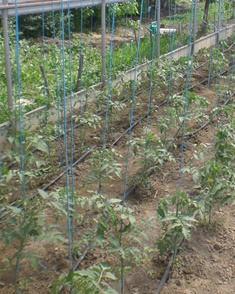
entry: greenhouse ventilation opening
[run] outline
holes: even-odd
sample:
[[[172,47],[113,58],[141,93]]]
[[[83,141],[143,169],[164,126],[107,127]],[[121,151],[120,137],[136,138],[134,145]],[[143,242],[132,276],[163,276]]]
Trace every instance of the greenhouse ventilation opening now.
[[[159,0],[154,1],[155,9],[148,10],[153,1],[2,1],[0,8],[2,22],[1,53],[5,60],[0,60],[1,91],[0,96],[0,238],[0,266],[3,270],[0,274],[0,291],[40,293],[131,293],[135,290],[145,294],[147,284],[149,293],[161,293],[179,247],[184,248],[185,240],[190,240],[193,231],[198,229],[197,224],[211,224],[216,218],[215,208],[228,204],[224,209],[229,209],[234,202],[234,88],[234,8],[231,2],[219,0],[210,5],[207,34],[199,35],[204,9],[203,3],[192,2],[187,5],[173,4],[164,9]]]

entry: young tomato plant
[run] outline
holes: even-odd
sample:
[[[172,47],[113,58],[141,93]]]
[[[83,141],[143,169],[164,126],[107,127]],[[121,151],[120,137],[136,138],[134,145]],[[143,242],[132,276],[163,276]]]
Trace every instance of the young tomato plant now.
[[[174,135],[179,132],[183,124],[186,130],[186,131],[190,131],[190,127],[188,122],[192,122],[199,123],[204,119],[208,119],[208,115],[206,114],[206,110],[209,104],[206,98],[196,95],[192,92],[187,91],[183,95],[179,94],[175,94],[169,97],[169,106],[165,110],[165,116],[161,116],[159,119],[160,127],[160,132],[165,135],[163,137],[168,137],[174,130]]]
[[[81,130],[79,133],[81,145],[81,147],[84,147],[85,141],[85,137],[89,132],[89,128],[95,130],[101,127],[101,117],[91,112],[85,112],[78,116],[74,116],[74,121],[76,122],[80,122],[81,126],[82,124]]]
[[[230,201],[234,204],[234,191],[235,187],[234,182],[234,164],[235,154],[234,125],[233,118],[231,118],[228,123],[226,123],[220,127],[218,131],[215,133],[214,158],[207,161],[204,153],[195,154],[196,159],[204,158],[204,164],[202,167],[193,169],[193,179],[196,185],[200,190],[196,198],[200,206],[200,213],[201,217],[205,222],[207,214],[209,223],[211,222],[212,210],[215,206],[219,206]]]
[[[69,289],[76,292],[73,293],[80,293],[87,294],[92,293],[97,294],[101,293],[110,294],[118,294],[118,292],[116,291],[109,285],[110,281],[114,281],[118,279],[114,275],[111,271],[111,267],[104,263],[99,263],[85,269],[79,270],[74,271],[73,269],[67,274],[63,274],[51,285],[51,289],[50,293],[55,294],[59,293],[61,285],[66,285],[66,288],[71,288]]]
[[[111,149],[99,150],[95,150],[92,155],[92,156],[88,161],[89,164],[91,168],[87,175],[86,176],[84,182],[86,184],[96,183],[98,186],[98,191],[100,191],[104,186],[104,184],[114,179],[114,176],[121,178],[121,173],[122,169],[120,163],[118,163],[117,158],[121,158],[123,156],[117,152],[114,148]]]
[[[22,260],[26,259],[30,261],[30,265],[34,268],[36,268],[38,264],[39,254],[35,252],[31,252],[26,248],[34,241],[45,239],[49,242],[60,240],[64,240],[64,238],[56,231],[54,226],[48,226],[46,223],[46,216],[43,211],[47,206],[60,207],[58,200],[57,194],[55,193],[48,194],[41,190],[38,191],[42,199],[35,197],[33,199],[21,198],[13,204],[15,205],[5,203],[5,201],[0,204],[0,210],[2,213],[0,236],[1,241],[12,249],[12,253],[7,255],[6,256],[1,267],[5,269],[10,268],[12,271],[16,294],[18,291],[18,280],[21,271],[20,267]],[[62,207],[60,210],[66,213]]]
[[[143,240],[147,238],[146,232],[146,226],[152,221],[151,219],[145,220],[142,224],[138,225],[135,217],[133,211],[129,208],[123,206],[120,199],[108,199],[99,193],[95,193],[92,197],[86,197],[77,199],[78,203],[83,207],[92,211],[92,226],[90,226],[90,230],[86,230],[79,242],[87,244],[91,241],[93,245],[91,250],[94,248],[99,249],[101,256],[105,253],[106,258],[101,263],[94,260],[94,265],[86,269],[78,270],[71,272],[67,275],[63,275],[55,284],[56,285],[66,282],[66,286],[72,287],[75,291],[78,290],[82,293],[116,293],[108,283],[110,281],[120,280],[126,272],[130,272],[133,266],[141,266],[148,270],[150,262],[150,249],[145,245]]]
[[[9,190],[9,186],[16,188],[18,185],[19,191],[18,196],[24,195],[24,192],[26,185],[32,186],[36,184],[36,178],[44,178],[52,169],[50,160],[50,156],[53,155],[52,152],[53,148],[50,148],[52,144],[53,139],[53,135],[49,134],[43,134],[43,131],[34,132],[27,130],[22,129],[21,132],[15,131],[12,135],[8,137],[4,147],[2,158],[4,163],[4,173],[1,180],[1,184],[3,188],[3,191]],[[13,167],[12,168],[8,167],[10,163]]]
[[[150,130],[146,128],[142,137],[131,140],[132,151],[134,156],[134,162],[141,166],[141,167],[137,173],[134,178],[138,178],[139,184],[144,183],[146,188],[148,180],[148,174],[151,168],[158,164],[162,166],[165,160],[168,161],[174,161],[173,156],[167,151],[162,142],[160,138]]]
[[[176,245],[180,243],[183,238],[189,239],[191,230],[194,226],[193,224],[197,222],[195,218],[195,213],[198,209],[198,203],[190,198],[186,193],[181,191],[177,191],[173,196],[168,196],[163,199],[159,204],[157,210],[157,214],[161,224],[162,229],[162,233],[161,237],[157,241],[157,246],[161,253],[168,251],[172,251]]]

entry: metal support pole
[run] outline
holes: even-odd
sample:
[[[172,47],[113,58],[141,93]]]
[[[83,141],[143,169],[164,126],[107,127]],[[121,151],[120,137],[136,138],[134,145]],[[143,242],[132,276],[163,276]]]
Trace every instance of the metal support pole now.
[[[161,57],[160,56],[160,33],[161,17],[160,11],[161,9],[161,0],[157,0],[157,58]]]
[[[193,23],[193,42],[192,53],[193,55],[195,50],[195,46],[197,31],[197,0],[194,0],[193,2],[194,8],[193,6],[194,10]]]
[[[11,70],[10,51],[9,42],[8,23],[8,10],[7,8],[2,10],[2,25],[3,29],[4,49],[5,65],[6,81],[7,85],[8,101],[8,107],[11,120],[12,118],[13,105],[12,92],[12,81]],[[4,0],[4,3],[2,3],[7,5],[7,0]]]
[[[222,10],[222,2],[223,1],[219,0],[218,15],[218,21],[217,36],[217,41],[219,44],[220,38],[221,22],[221,20],[222,16],[221,18]]]
[[[105,0],[102,0],[101,10],[101,14],[102,36],[101,44],[102,42],[102,69],[101,82],[104,83],[105,83],[106,77],[106,21]]]

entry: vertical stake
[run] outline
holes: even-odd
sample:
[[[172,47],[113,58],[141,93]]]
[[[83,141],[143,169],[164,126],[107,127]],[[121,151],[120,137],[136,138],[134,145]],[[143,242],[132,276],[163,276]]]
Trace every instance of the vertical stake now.
[[[153,41],[152,30],[150,30],[150,39],[151,53],[151,61],[153,58]]]
[[[81,83],[82,73],[84,58],[84,54],[80,54],[79,62],[79,66],[78,71],[77,80],[75,88],[75,92],[79,91],[79,90],[81,87]]]
[[[195,0],[193,1],[194,9],[193,24],[193,43],[192,50],[192,54],[194,54],[195,50],[196,35],[197,33],[197,0]]]
[[[217,37],[217,43],[219,43],[220,39],[221,22],[222,5],[222,4],[221,0],[219,0],[218,15],[218,22]]]
[[[158,23],[157,28],[157,58],[161,57],[160,56],[160,32],[161,16],[160,12],[161,8],[161,0],[156,0],[157,2],[157,25]]]
[[[49,97],[51,97],[50,89],[49,86],[45,71],[43,66],[41,65],[39,65],[41,72],[43,77],[46,90],[48,98]]]
[[[2,10],[2,25],[3,29],[4,49],[5,65],[6,81],[7,85],[8,101],[8,107],[10,116],[10,120],[12,123],[13,116],[12,118],[13,108],[12,89],[12,82],[11,67],[10,52],[9,41],[8,22],[8,9],[6,8]],[[7,5],[7,0],[3,0],[3,4]]]
[[[102,69],[101,82],[104,84],[106,80],[106,21],[105,0],[102,0],[101,11],[101,17],[102,35],[102,41],[101,39],[102,47]]]

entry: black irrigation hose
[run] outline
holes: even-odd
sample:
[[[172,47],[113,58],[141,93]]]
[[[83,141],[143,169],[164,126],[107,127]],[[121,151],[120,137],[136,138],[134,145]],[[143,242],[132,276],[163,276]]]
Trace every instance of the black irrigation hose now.
[[[179,244],[175,246],[174,253],[172,254],[167,266],[156,291],[154,294],[160,294],[160,293],[168,278],[174,259],[177,253],[179,248],[183,242],[184,238],[182,238]],[[147,114],[140,118],[134,125],[130,127],[120,136],[115,140],[111,146],[114,146],[128,131],[133,129],[138,123],[148,116],[149,112]],[[87,253],[90,249],[93,243],[90,243],[86,248],[76,263],[73,268],[73,270],[76,270],[81,261],[82,261]],[[212,121],[210,120],[202,125],[200,128],[189,134],[186,134],[186,136],[194,135],[196,133],[200,131],[205,127]],[[132,194],[138,186],[137,184],[132,186],[128,189],[126,193],[126,197]],[[158,163],[155,163],[155,164],[151,169],[147,175],[149,177],[153,172]],[[60,294],[64,287],[64,283],[60,288],[59,290],[59,294]],[[225,106],[230,101],[231,97],[222,105]],[[202,84],[206,81],[208,81],[208,79],[207,79],[202,81],[203,82],[196,84]],[[196,85],[193,86],[189,88],[192,88],[196,86]],[[234,96],[235,92],[234,93],[230,96]],[[165,105],[165,102],[161,103]],[[176,134],[178,134],[178,130]],[[226,72],[229,70],[225,71]],[[177,135],[175,138],[176,139]]]
[[[174,251],[172,254],[167,266],[157,289],[154,293],[155,294],[160,294],[160,293],[168,278],[172,265],[174,261],[174,259],[177,253],[180,246],[182,245],[184,238],[182,238],[178,245],[175,246]]]
[[[150,114],[148,113],[146,114],[142,117],[138,119],[135,123],[123,132],[111,145],[112,147],[118,143],[124,135],[130,131],[145,118]]]
[[[178,245],[175,250],[170,259],[167,267],[161,280],[158,288],[155,293],[156,294],[160,294],[161,291],[167,279],[174,260],[174,258],[180,245]],[[139,123],[150,114],[148,113],[142,117],[137,120],[133,125],[123,132],[121,136],[120,136],[113,142],[111,146],[113,146],[119,142],[124,135],[129,131],[131,130]],[[88,252],[92,246],[93,243],[89,243],[73,267],[74,272],[75,271]],[[47,188],[51,186],[61,178],[64,174],[70,170],[71,170],[71,167],[69,167],[52,181],[44,187],[41,189],[45,191]],[[94,145],[85,153],[85,154],[73,163],[72,168],[87,157],[91,152],[91,151],[98,146]],[[138,186],[139,185],[135,184],[128,188],[126,192],[126,197],[130,196],[135,191]],[[208,121],[199,128],[192,133],[188,134],[185,135],[187,136],[192,135],[200,131],[210,123],[210,121]],[[158,164],[158,161],[150,170],[147,175],[148,178],[153,172],[155,168]],[[202,84],[209,80],[208,79],[204,79],[204,80],[190,87],[190,89],[191,89],[200,84]],[[37,193],[36,193],[29,198],[30,200],[37,196],[39,194]],[[62,284],[59,290],[60,294],[64,287],[64,284]],[[165,101],[158,105],[157,108],[163,105],[166,103]],[[65,134],[61,134],[56,137],[56,139],[57,139],[64,135]],[[230,97],[224,104],[223,106],[227,104],[230,100]],[[82,125],[80,124],[76,126],[73,128],[77,128],[81,126]],[[68,129],[70,130],[66,130],[66,133],[70,132],[73,129]],[[144,91],[140,91],[140,92],[135,95],[138,95]],[[225,70],[222,74],[228,71],[229,70]],[[196,68],[199,68],[203,65],[200,66]],[[184,239],[179,243],[181,244],[183,240]],[[235,94],[233,93],[232,97]]]
[[[194,131],[184,135],[186,136],[184,137],[190,137],[194,135],[203,129],[209,124],[211,123],[211,120],[209,120],[206,122],[199,128]],[[134,193],[136,189],[138,186],[138,184],[134,184],[127,189],[125,195],[127,197]],[[180,134],[178,137],[179,130],[180,132],[181,126],[177,131],[175,135],[174,134],[173,139],[167,147],[167,151],[169,149],[173,142],[177,139],[182,137]],[[157,167],[159,163],[157,162],[155,162],[153,166],[154,167],[151,167],[149,172],[147,173],[147,177],[149,177],[153,173],[155,168]],[[231,99],[235,94],[235,91],[224,103],[222,106],[223,107],[228,104]],[[213,118],[217,115],[215,113],[212,118]],[[200,83],[204,83],[206,81],[204,80]],[[229,71],[227,70],[222,73]],[[124,191],[121,193],[124,194]],[[193,88],[195,86],[194,84]],[[165,102],[161,103],[164,104],[164,103]]]
[[[46,189],[54,184],[65,174],[69,171],[75,166],[79,163],[83,161],[91,152],[96,146],[97,148],[97,145],[93,145],[90,149],[77,160],[67,169],[64,171],[58,176],[48,184],[44,187],[41,189],[45,191]],[[34,194],[30,197],[29,198],[30,201],[32,199],[40,193],[37,192]]]
[[[79,258],[76,262],[72,269],[74,270],[72,271],[75,271],[84,258],[91,248],[93,244],[93,242],[90,242],[85,249]],[[61,292],[64,288],[65,284],[63,283],[60,287],[58,293],[58,294],[62,293]]]
[[[59,134],[54,137],[54,140],[57,140],[62,137],[66,134],[70,133],[71,131],[80,127],[84,125],[81,123],[76,125],[71,128],[67,129],[66,131]],[[208,79],[204,79],[204,80],[198,83],[191,86],[190,87],[189,89],[191,89],[195,87],[208,81]],[[142,90],[136,93],[135,96],[139,96],[141,94],[145,91],[150,89],[150,86],[149,88]],[[210,61],[207,61],[201,64],[193,70],[196,70],[200,68],[204,65]],[[16,163],[15,161],[10,163],[5,167],[8,169]],[[39,149],[35,148],[30,151],[33,153],[35,152]],[[126,133],[131,129],[134,127],[130,127],[130,128],[126,130]],[[100,115],[104,112],[98,112],[97,116],[98,115]],[[129,99],[127,98],[122,101],[125,102]],[[161,105],[165,103],[163,103],[158,106],[158,107],[163,106]],[[182,91],[177,94],[179,94],[183,93],[183,91]],[[117,143],[120,140],[120,139],[117,139]],[[114,143],[113,143],[112,146],[116,144]],[[120,138],[123,136],[121,134]]]
[[[150,114],[148,113],[147,113],[136,121],[136,122],[122,133],[111,145],[112,146],[116,145],[127,132],[131,130]],[[93,145],[85,154],[73,163],[72,168],[84,159],[90,154],[93,149],[97,147],[96,145]],[[44,187],[41,189],[45,191],[47,188],[51,186],[61,178],[65,173],[71,169],[71,167],[67,168],[69,169],[63,172],[52,181]],[[133,193],[139,185],[135,184],[128,188],[125,194],[126,196],[127,197]],[[202,126],[197,130],[188,134],[184,136],[189,136],[193,135],[201,130],[205,127],[211,122],[209,121]],[[155,164],[151,169],[147,176],[148,177],[153,173],[154,169],[158,164],[159,163],[155,163]],[[190,87],[191,88],[192,88],[200,84],[202,84],[209,80],[208,79],[204,79],[204,80]],[[155,109],[156,109],[162,106],[166,103],[166,101],[162,101]],[[36,193],[29,198],[29,199],[33,199],[34,197],[38,195],[38,191]],[[174,140],[170,143],[172,144],[175,140],[177,138],[178,130],[175,136],[174,135]],[[228,103],[230,99],[228,99],[224,105]],[[225,71],[221,73],[223,74],[229,70],[225,70]],[[140,92],[136,94],[140,94],[142,92]],[[79,125],[77,127],[81,125],[79,123]]]
[[[148,113],[147,113],[136,121],[133,125],[124,131],[111,145],[112,146],[116,145],[126,133],[134,128],[139,123],[150,114]],[[85,154],[73,163],[72,168],[80,162],[84,159],[90,154],[93,149],[97,147],[96,145],[93,145]],[[71,167],[67,168],[69,169],[63,172],[52,181],[44,187],[41,189],[45,191],[47,188],[51,186],[56,182],[67,172],[71,169]],[[127,189],[125,196],[127,197],[133,193],[138,186],[137,184],[136,184]],[[205,127],[211,122],[209,121],[202,126],[197,130],[192,133],[192,132],[184,136],[190,136],[198,132]],[[198,85],[205,83],[209,79],[204,79],[204,80],[196,84],[191,86],[190,89],[193,88]],[[157,164],[158,163],[156,163],[147,175],[149,177],[152,173]],[[162,101],[155,109],[156,109],[162,106],[166,103],[166,101]],[[30,200],[37,196],[39,192],[36,192],[36,193],[29,197]],[[177,138],[178,130],[175,136],[174,135],[174,140],[170,143],[172,144],[175,140]],[[64,135],[65,134],[61,134],[56,137],[56,139]],[[140,91],[135,95],[139,95],[144,91]],[[221,74],[223,74],[227,72],[230,68],[229,69],[222,72]],[[76,128],[81,126],[83,124],[77,124],[79,125],[75,126]],[[66,131],[66,133],[71,131],[73,129],[70,129]],[[230,99],[228,99],[227,103],[228,103]],[[178,93],[178,94],[183,92],[183,91]],[[234,65],[232,68],[235,67]],[[33,150],[36,151],[37,149]]]
[[[83,161],[91,152],[93,149],[97,147],[97,145],[93,145],[90,149],[77,160],[72,164],[72,167],[70,167],[64,171],[48,184],[41,189],[41,190],[46,191],[48,187],[52,186],[55,183],[65,174],[69,171],[75,166],[79,163]],[[37,192],[36,192],[27,199],[29,200],[31,200],[40,194]],[[4,214],[2,215],[0,215],[0,219],[4,218],[6,214]],[[0,214],[4,213],[5,209],[4,209],[0,211],[2,213]],[[21,205],[17,205],[18,208],[22,206]],[[11,205],[14,205],[14,202],[12,202]]]

